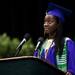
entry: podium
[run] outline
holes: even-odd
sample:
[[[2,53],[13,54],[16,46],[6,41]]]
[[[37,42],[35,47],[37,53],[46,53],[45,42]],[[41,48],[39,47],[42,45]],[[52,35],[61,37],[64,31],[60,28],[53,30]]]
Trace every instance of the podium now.
[[[20,56],[22,57],[18,57],[6,58],[0,59],[0,75],[65,75],[65,73],[57,69],[51,65],[42,60],[41,60],[38,58],[31,56]]]

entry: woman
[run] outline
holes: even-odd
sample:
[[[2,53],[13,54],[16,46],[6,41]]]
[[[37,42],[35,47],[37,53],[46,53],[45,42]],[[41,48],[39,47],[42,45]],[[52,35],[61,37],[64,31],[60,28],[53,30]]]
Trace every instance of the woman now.
[[[67,73],[65,74],[67,75],[75,75],[75,66],[74,68],[75,64],[75,44],[71,39],[67,37],[63,37],[62,33],[63,34],[62,30],[63,26],[63,25],[65,22],[65,13],[62,13],[66,11],[65,9],[60,7],[61,6],[55,5],[57,4],[50,3],[49,6],[53,8],[52,9],[48,11],[47,11],[44,21],[44,35],[46,40],[44,42],[39,50],[35,50],[34,52],[34,56],[38,56],[38,51],[40,50],[39,58],[42,59],[44,59],[51,64],[55,66],[59,69]],[[68,16],[68,13],[67,14]]]

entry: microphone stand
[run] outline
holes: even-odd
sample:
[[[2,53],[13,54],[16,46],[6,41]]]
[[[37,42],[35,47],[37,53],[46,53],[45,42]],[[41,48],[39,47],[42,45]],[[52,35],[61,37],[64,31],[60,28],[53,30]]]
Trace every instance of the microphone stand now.
[[[17,52],[16,51],[15,57],[18,56],[19,53],[22,47],[22,45],[18,48],[16,48]]]

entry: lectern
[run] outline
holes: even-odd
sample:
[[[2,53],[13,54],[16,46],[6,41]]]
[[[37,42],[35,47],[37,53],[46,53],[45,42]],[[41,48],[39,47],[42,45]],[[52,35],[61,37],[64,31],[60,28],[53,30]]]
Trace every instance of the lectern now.
[[[51,65],[40,59],[32,56],[22,56],[20,57],[16,57],[8,58],[0,59],[0,75],[65,75],[65,73],[57,69]]]

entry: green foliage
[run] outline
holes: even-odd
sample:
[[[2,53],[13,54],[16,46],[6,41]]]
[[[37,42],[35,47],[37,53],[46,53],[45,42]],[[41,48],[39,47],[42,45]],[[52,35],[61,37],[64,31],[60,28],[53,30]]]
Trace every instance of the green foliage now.
[[[5,32],[4,34],[0,35],[0,58],[13,57],[15,55],[16,51],[16,49],[18,45],[20,42],[21,41],[17,38],[12,38],[12,39],[8,36],[7,35]],[[26,42],[23,46],[21,50],[22,51],[20,51],[18,56],[29,56],[33,55],[33,52],[35,47],[33,43],[31,38],[30,37],[29,41]]]
[[[30,54],[32,57],[34,49],[35,48],[33,44],[31,39],[29,39],[29,41],[24,44],[22,48],[22,49],[19,54],[20,56],[23,55],[29,56]]]

